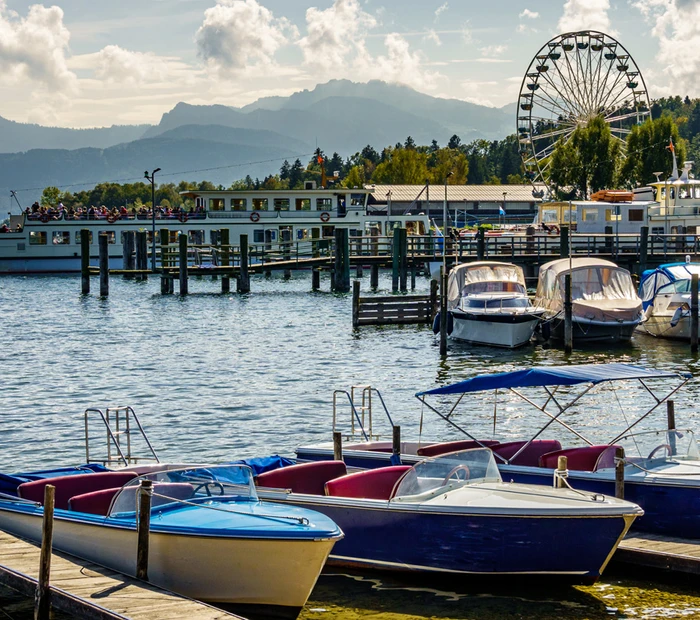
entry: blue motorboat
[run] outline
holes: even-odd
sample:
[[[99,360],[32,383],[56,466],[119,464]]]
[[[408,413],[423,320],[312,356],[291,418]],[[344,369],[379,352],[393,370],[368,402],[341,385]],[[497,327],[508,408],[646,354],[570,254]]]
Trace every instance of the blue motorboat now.
[[[413,464],[423,458],[479,446],[487,447],[493,451],[503,478],[521,483],[550,485],[559,456],[568,456],[568,482],[575,488],[596,493],[615,495],[615,449],[624,448],[624,497],[641,506],[646,513],[633,524],[635,529],[686,538],[700,538],[700,453],[691,429],[677,427],[673,420],[662,425],[649,424],[651,414],[657,413],[690,378],[690,374],[654,370],[627,363],[537,367],[514,371],[480,375],[457,383],[419,392],[416,396],[426,408],[434,412],[462,436],[453,442],[401,441],[400,463]],[[613,386],[621,382],[634,382],[639,386],[640,402],[643,394],[650,397],[650,407],[631,419],[629,411],[621,410],[622,430],[602,441],[595,441],[588,436],[594,429],[580,430],[575,423],[586,418],[586,409],[581,400],[597,385]],[[362,434],[347,437],[342,448],[344,461],[349,465],[365,468],[383,467],[400,457],[392,452],[392,442],[376,440],[376,429],[369,433],[362,427],[360,418],[354,410],[355,426]],[[506,408],[521,417],[526,406],[541,413],[543,422],[533,436],[500,438],[496,434],[496,419],[506,426],[509,418],[497,404],[507,401],[511,397]],[[459,405],[474,402],[464,397],[481,392],[495,392],[493,410],[489,415],[488,430],[480,432],[479,417],[472,408],[467,419],[453,415]],[[298,447],[296,456],[301,460],[332,459],[333,443],[327,443]],[[562,445],[563,435],[573,439],[569,444]],[[612,403],[605,415],[608,419],[613,410]]]
[[[44,491],[47,484],[55,486],[54,548],[97,563],[129,575],[135,575],[137,542],[137,504],[142,480],[152,480],[152,504],[148,574],[152,583],[187,596],[244,612],[295,618],[306,601],[333,546],[342,536],[341,529],[326,516],[303,508],[260,501],[256,492],[251,469],[242,465],[233,465],[169,469],[164,465],[156,465],[161,471],[141,475],[125,469],[113,471],[95,467],[47,471],[3,477],[4,493],[0,494],[0,529],[34,541],[41,541]]]

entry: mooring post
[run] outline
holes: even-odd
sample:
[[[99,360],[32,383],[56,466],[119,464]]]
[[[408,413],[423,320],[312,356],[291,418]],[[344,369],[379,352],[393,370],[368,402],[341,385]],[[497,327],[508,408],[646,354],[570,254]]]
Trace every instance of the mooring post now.
[[[624,449],[621,447],[616,447],[615,452],[615,498],[624,499],[624,482],[625,476],[624,471],[625,467],[624,454]]]
[[[137,556],[136,577],[141,580],[148,581],[149,544],[150,522],[152,498],[153,489],[151,480],[142,480],[138,491],[139,503],[138,509],[137,540]]]
[[[125,231],[122,233],[123,255],[123,269],[129,271],[133,271],[135,267],[134,266],[135,232],[136,231]],[[132,279],[134,275],[128,273],[124,275],[124,279]]]
[[[311,236],[312,240],[311,244],[312,250],[312,258],[319,258],[320,256],[319,242],[320,238],[320,228],[314,227],[311,231]]]
[[[50,616],[51,603],[50,598],[50,577],[54,520],[55,486],[46,484],[44,494],[42,529],[39,575],[35,597],[35,605],[34,616],[35,620],[48,620]]]
[[[439,307],[438,291],[439,285],[437,280],[431,278],[430,283],[430,294],[431,316],[431,324],[438,311]]]
[[[447,318],[447,287],[448,277],[447,273],[441,273],[441,280],[440,311],[440,355],[444,357],[447,353],[447,326],[448,322]]]
[[[392,292],[397,292],[399,288],[400,266],[400,249],[401,245],[400,240],[400,235],[398,225],[396,225],[393,230],[392,239]]]
[[[401,427],[398,425],[394,425],[392,428],[392,455],[400,457],[401,451]]]
[[[410,272],[411,276],[410,280],[411,282],[411,291],[415,290],[416,286],[416,277],[417,269],[415,264],[414,262],[411,266]]]
[[[568,474],[567,470],[568,464],[568,458],[565,456],[558,456],[557,467],[556,488],[566,488],[566,478]]]
[[[333,431],[333,446],[334,460],[339,461],[343,461],[342,450],[342,434],[338,431]]]
[[[179,283],[180,295],[183,296],[188,294],[188,238],[186,233],[179,233]]]
[[[400,247],[400,261],[399,265],[400,271],[399,277],[400,279],[400,289],[403,293],[407,290],[408,268],[408,259],[407,255],[408,251],[407,232],[407,228],[403,227],[399,229]]]
[[[161,294],[168,294],[172,292],[171,287],[174,289],[174,284],[169,276],[168,278],[167,268],[169,264],[168,247],[170,235],[168,229],[163,228],[159,230],[160,251],[161,259]]]
[[[348,292],[350,289],[350,273],[349,250],[349,231],[345,228],[335,228],[335,275],[334,290],[341,292]]]
[[[640,234],[639,259],[639,275],[641,276],[643,272],[647,269],[648,252],[649,226],[642,226]]]
[[[98,238],[99,246],[99,261],[100,283],[100,297],[107,297],[109,294],[109,238],[107,234],[101,233]]]
[[[374,290],[378,289],[379,283],[379,264],[372,264],[371,268],[370,277],[370,287]]]
[[[691,352],[696,353],[698,350],[698,274],[694,273],[691,277],[691,313],[690,317],[691,321],[691,330],[690,334],[691,348]]]
[[[231,252],[230,241],[230,228],[223,228],[220,230],[221,250],[220,266],[228,267],[230,264],[230,256]],[[221,286],[221,292],[225,294],[230,292],[230,276],[226,273],[222,273]]]
[[[249,257],[248,234],[240,234],[240,266],[238,281],[238,293],[250,293],[249,261]]]
[[[148,276],[145,272],[148,268],[148,254],[147,231],[136,231],[136,269],[143,271],[137,277],[138,280],[147,280]]]
[[[285,228],[281,233],[283,260],[288,263],[291,261],[292,232],[292,231]],[[283,276],[285,280],[291,279],[291,269],[288,267],[284,269]]]
[[[560,249],[559,253],[561,258],[565,258],[569,257],[569,239],[570,231],[568,226],[562,225],[560,231]]]
[[[571,274],[569,273],[565,275],[565,289],[564,312],[564,347],[565,353],[571,353],[573,349],[573,320],[572,311],[573,309],[571,287]]]
[[[669,432],[668,435],[668,442],[671,449],[671,455],[676,454],[676,435],[674,431],[676,427],[675,418],[675,404],[673,400],[667,400],[667,427]]]
[[[476,234],[476,241],[477,261],[483,261],[485,257],[485,228],[479,227]]]
[[[81,292],[84,296],[90,293],[90,273],[89,269],[90,265],[90,238],[91,232],[87,229],[81,229],[80,233],[81,251]]]
[[[312,291],[318,291],[320,288],[320,277],[321,269],[315,266],[312,270]]]
[[[352,305],[352,320],[353,328],[357,328],[359,325],[359,317],[360,295],[360,283],[358,279],[353,282]]]
[[[613,227],[611,226],[605,226],[604,229],[605,238],[605,242],[604,246],[605,248],[605,252],[612,256],[614,248]]]

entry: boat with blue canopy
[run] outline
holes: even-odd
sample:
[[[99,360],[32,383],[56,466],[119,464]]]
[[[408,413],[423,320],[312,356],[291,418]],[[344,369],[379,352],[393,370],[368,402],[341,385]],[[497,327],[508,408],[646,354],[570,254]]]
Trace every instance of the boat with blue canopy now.
[[[488,447],[494,454],[503,477],[522,483],[550,484],[560,455],[568,459],[568,481],[574,488],[605,494],[615,494],[615,456],[617,447],[624,450],[625,497],[641,506],[646,514],[633,525],[636,529],[689,538],[700,538],[700,453],[692,430],[676,426],[674,413],[661,427],[652,418],[692,377],[687,373],[651,369],[631,364],[614,363],[564,366],[543,366],[505,372],[478,375],[463,381],[418,392],[416,396],[423,406],[437,415],[461,437],[451,441],[401,441],[400,455],[392,454],[392,441],[379,441],[376,429],[366,429],[364,412],[352,402],[353,427],[359,432],[347,434],[342,447],[343,457],[348,464],[360,467],[383,467],[391,461],[409,464],[426,457],[479,446]],[[632,404],[643,409],[633,416],[631,408],[619,406],[621,426],[609,436],[600,438],[603,418],[608,428],[613,417],[616,395],[586,407],[581,400],[587,395],[592,399],[594,390],[606,390],[621,386],[623,382],[636,385]],[[297,451],[298,459],[311,460],[331,458],[332,443],[301,446]],[[514,434],[513,423],[526,418],[529,422]],[[541,413],[542,423],[538,423],[527,414],[527,410]],[[497,433],[498,422],[506,433],[502,437]],[[527,427],[538,429],[531,435]],[[563,444],[563,436],[571,440]]]

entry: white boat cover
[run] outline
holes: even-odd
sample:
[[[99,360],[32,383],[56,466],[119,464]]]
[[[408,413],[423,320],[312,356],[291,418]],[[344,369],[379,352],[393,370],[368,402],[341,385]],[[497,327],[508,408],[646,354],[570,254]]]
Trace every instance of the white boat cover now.
[[[573,317],[594,321],[633,321],[638,319],[641,311],[641,301],[637,294],[629,272],[606,259],[586,258],[559,259],[540,266],[538,285],[534,305],[546,308],[549,317],[564,311],[565,283],[564,279],[571,266],[571,279],[573,310]]]
[[[526,293],[524,274],[521,267],[508,263],[492,261],[480,261],[455,266],[449,273],[447,299],[448,309],[454,309],[465,294],[472,294],[490,292],[501,292]]]

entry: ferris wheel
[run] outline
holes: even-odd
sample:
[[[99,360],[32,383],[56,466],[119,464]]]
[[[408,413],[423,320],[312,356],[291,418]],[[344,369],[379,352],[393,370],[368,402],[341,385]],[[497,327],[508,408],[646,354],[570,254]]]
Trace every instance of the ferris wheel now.
[[[541,183],[548,185],[551,156],[559,140],[568,141],[577,127],[584,126],[592,118],[601,115],[610,128],[613,137],[619,140],[624,148],[632,126],[641,123],[650,116],[650,101],[640,69],[628,51],[613,37],[599,31],[578,31],[559,35],[546,43],[532,59],[521,83],[517,113],[517,129],[520,153],[528,180],[534,184]]]

